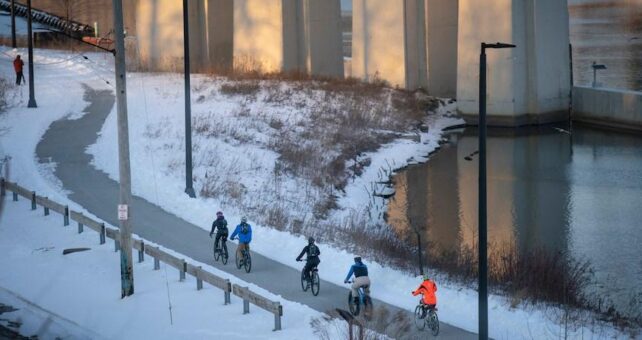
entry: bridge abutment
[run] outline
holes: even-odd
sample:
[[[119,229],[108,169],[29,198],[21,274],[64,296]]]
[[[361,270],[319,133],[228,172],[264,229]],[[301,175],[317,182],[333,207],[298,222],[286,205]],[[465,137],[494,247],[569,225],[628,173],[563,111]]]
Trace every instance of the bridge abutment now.
[[[457,90],[458,110],[469,123],[476,124],[478,116],[480,42],[505,42],[517,45],[515,49],[487,50],[487,109],[489,125],[502,126],[515,126],[533,124],[540,124],[568,119],[568,115],[571,85],[570,83],[569,28],[567,1],[563,0],[544,0],[538,1],[514,0],[478,1],[474,0],[459,0],[458,66]]]

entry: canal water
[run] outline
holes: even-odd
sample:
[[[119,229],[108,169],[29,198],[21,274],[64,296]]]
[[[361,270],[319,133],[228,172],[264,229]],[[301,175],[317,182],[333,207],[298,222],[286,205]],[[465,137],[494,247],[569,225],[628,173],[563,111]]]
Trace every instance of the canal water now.
[[[543,126],[512,129],[489,129],[488,148],[488,220],[489,242],[495,245],[512,244],[521,251],[545,248],[549,252],[559,252],[570,258],[590,261],[595,273],[595,282],[589,289],[611,300],[620,308],[627,308],[632,297],[642,298],[642,136],[617,133],[575,126],[571,135],[553,126]],[[476,127],[447,133],[448,143],[425,164],[412,166],[395,176],[396,194],[388,206],[389,221],[398,234],[406,234],[409,229],[408,220],[424,228],[423,240],[429,240],[434,252],[439,253],[444,250],[457,251],[467,248],[476,249],[477,233],[477,185],[478,157],[473,157],[471,161],[464,159],[479,147]]]

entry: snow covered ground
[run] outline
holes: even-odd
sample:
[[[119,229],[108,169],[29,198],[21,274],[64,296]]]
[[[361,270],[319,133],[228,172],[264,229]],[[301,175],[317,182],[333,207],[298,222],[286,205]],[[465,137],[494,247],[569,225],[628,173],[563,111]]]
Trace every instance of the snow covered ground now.
[[[0,152],[11,156],[11,179],[60,201],[70,203],[70,207],[81,208],[68,201],[49,169],[39,166],[35,158],[35,146],[50,123],[72,112],[80,112],[83,107],[81,82],[97,88],[112,88],[105,80],[112,79],[112,61],[109,55],[91,54],[87,60],[78,55],[47,51],[37,51],[36,66],[36,97],[40,106],[36,109],[26,109],[27,87],[11,88],[9,94],[11,109],[0,118],[3,133],[0,137]],[[148,126],[165,126],[173,133],[172,140],[179,140],[183,114],[182,83],[178,75],[129,74],[128,89],[133,182],[135,193],[192,223],[208,230],[213,213],[222,206],[226,206],[226,215],[233,224],[245,213],[236,209],[227,202],[219,202],[213,198],[193,200],[182,194],[184,187],[180,161],[183,150],[170,143],[163,153],[151,136]],[[436,117],[429,121],[430,131],[420,135],[420,143],[403,137],[369,154],[371,164],[360,177],[349,183],[339,201],[341,208],[335,214],[348,214],[351,209],[360,209],[372,199],[367,191],[372,182],[382,180],[383,169],[390,169],[390,163],[400,167],[412,158],[419,160],[437,146],[441,128],[454,123],[450,118]],[[508,299],[496,296],[489,296],[490,336],[499,339],[532,338],[559,338],[564,331],[558,322],[559,311],[552,308],[510,308]],[[439,282],[440,320],[471,331],[477,330],[477,291],[453,284]],[[411,310],[417,302],[409,293],[419,283],[418,279],[398,270],[381,266],[366,259],[374,282],[372,290],[374,296],[389,303]],[[295,254],[287,250],[298,249],[305,243],[304,237],[256,225],[252,249],[294,268],[300,268],[294,260]],[[98,143],[91,147],[95,165],[113,178],[117,178],[115,108],[103,129]],[[321,239],[322,262],[319,269],[322,278],[341,285],[353,255],[325,244]],[[41,286],[42,292],[17,283],[30,281],[14,280],[0,273],[1,286],[13,282],[9,288],[28,299],[39,298],[35,303],[56,313],[67,309],[63,299],[43,299],[48,288]],[[264,168],[254,174],[264,174],[255,181],[263,181],[270,176],[269,160],[277,156],[251,142],[218,154],[219,158],[232,162],[241,154],[251,154]],[[196,292],[191,283],[181,284],[171,282],[170,289],[178,297],[177,304],[191,305],[192,295],[196,306],[202,306],[203,300],[218,301],[219,296],[212,291]],[[110,269],[108,261],[102,260],[99,267],[94,256],[113,256],[108,248],[95,248],[90,252],[73,258],[77,267],[87,266],[101,273]],[[623,336],[611,329],[592,331],[585,328],[568,330],[571,337],[594,338]],[[150,286],[157,290],[152,294],[160,310],[168,310],[160,306],[166,293],[162,289],[163,280],[158,273],[150,270]],[[11,80],[14,75],[9,63],[16,52],[2,47],[0,58],[2,62],[1,75]],[[14,248],[25,254],[44,245],[30,244],[23,248],[15,242],[1,243],[3,254]],[[58,252],[45,252],[39,255],[59,254],[60,248],[78,245],[83,236],[63,234],[72,237],[56,245]],[[91,298],[114,308],[119,300],[117,294]],[[293,303],[292,308],[300,308],[305,316],[292,322],[308,327],[305,321],[315,313]],[[90,329],[104,330],[107,323],[96,316]],[[14,258],[14,262],[36,265],[29,256]],[[118,290],[109,286],[118,282],[105,277],[104,291]],[[162,165],[178,161],[175,172],[165,171]],[[82,314],[70,310],[63,316],[71,320]],[[200,104],[202,108],[215,107],[220,103],[213,101]],[[12,225],[31,218],[15,216]],[[214,149],[229,147],[219,140]],[[202,294],[215,294],[211,299],[201,299]],[[198,87],[201,77],[195,76],[193,85]],[[146,272],[147,262],[138,272]],[[293,327],[295,332],[311,332]],[[143,307],[131,305],[133,311]],[[263,329],[270,328],[267,321]],[[66,257],[59,260],[70,262]]]
[[[0,265],[3,269],[0,278],[0,301],[20,310],[2,315],[2,323],[20,320],[25,323],[19,328],[22,335],[37,335],[45,339],[62,338],[103,339],[177,339],[181,338],[200,339],[210,338],[241,339],[307,339],[315,337],[309,321],[322,314],[304,305],[287,301],[205,264],[190,261],[215,274],[245,286],[271,299],[281,301],[285,310],[282,331],[273,332],[274,316],[252,305],[248,315],[243,315],[242,300],[232,296],[231,305],[224,305],[222,291],[205,283],[203,290],[197,291],[195,279],[187,274],[186,281],[180,282],[178,272],[172,267],[162,263],[160,270],[154,272],[151,257],[133,267],[136,272],[136,294],[125,299],[120,299],[120,262],[110,243],[98,245],[97,234],[91,231],[77,235],[75,227],[62,227],[60,216],[53,214],[43,218],[41,210],[30,211],[30,203],[25,200],[13,203],[8,195],[4,203],[4,210],[0,226],[0,247],[3,255],[0,259]],[[64,248],[88,247],[89,251],[61,255]]]

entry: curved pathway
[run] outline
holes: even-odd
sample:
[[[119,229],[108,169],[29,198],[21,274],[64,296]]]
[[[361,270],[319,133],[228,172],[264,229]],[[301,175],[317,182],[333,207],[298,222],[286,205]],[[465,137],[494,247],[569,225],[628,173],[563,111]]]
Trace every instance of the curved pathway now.
[[[211,254],[212,241],[208,236],[208,232],[177,217],[140,197],[134,196],[132,204],[134,232],[144,238],[190,257],[197,261],[203,262],[253,283],[287,299],[305,304],[316,310],[323,312],[346,307],[348,289],[322,280],[320,296],[315,297],[308,292],[302,292],[300,285],[300,271],[263,256],[257,253],[252,253],[253,265],[252,272],[247,274],[236,269],[232,261],[225,266],[213,261]],[[103,220],[115,226],[119,226],[116,211],[119,189],[119,184],[90,164],[92,157],[85,152],[86,148],[96,142],[98,135],[115,102],[115,97],[110,90],[95,90],[85,85],[85,99],[91,104],[83,111],[87,112],[82,118],[74,120],[62,119],[53,123],[43,137],[35,150],[40,162],[56,162],[55,174],[60,180],[64,188],[72,193],[68,197]],[[475,334],[441,323],[441,330],[439,338],[450,339],[478,338]],[[385,306],[392,312],[400,311],[400,308],[375,300],[375,306]],[[408,334],[407,338],[416,339],[429,337],[428,332]],[[228,246],[231,255],[236,249],[236,244],[229,242]],[[408,311],[408,316],[412,319],[412,314]],[[411,332],[415,332],[414,324]]]

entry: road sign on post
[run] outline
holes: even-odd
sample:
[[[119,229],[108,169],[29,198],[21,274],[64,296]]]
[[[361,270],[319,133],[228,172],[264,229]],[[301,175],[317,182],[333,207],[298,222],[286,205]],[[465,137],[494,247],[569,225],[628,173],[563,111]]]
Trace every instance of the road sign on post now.
[[[119,204],[118,207],[118,217],[119,221],[123,221],[128,220],[128,205],[124,204]]]

